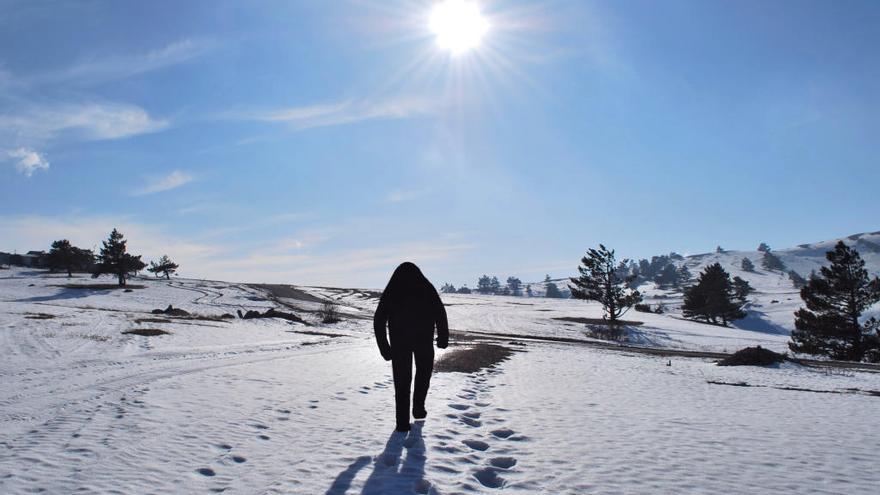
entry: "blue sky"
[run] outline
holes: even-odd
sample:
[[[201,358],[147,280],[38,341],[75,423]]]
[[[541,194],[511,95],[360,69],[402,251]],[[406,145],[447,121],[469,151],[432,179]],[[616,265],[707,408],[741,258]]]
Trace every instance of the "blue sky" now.
[[[479,1],[490,26],[480,47],[455,57],[437,47],[427,21],[433,1],[370,0],[226,2],[0,1],[0,251],[46,248],[51,240],[63,237],[92,248],[115,226],[130,238],[130,248],[150,259],[166,253],[182,264],[182,275],[233,280],[379,287],[399,261],[417,261],[434,282],[473,283],[483,273],[532,279],[572,274],[585,249],[602,242],[628,257],[709,251],[719,244],[730,249],[753,249],[760,240],[781,247],[877,229],[880,123],[880,2],[782,1]]]

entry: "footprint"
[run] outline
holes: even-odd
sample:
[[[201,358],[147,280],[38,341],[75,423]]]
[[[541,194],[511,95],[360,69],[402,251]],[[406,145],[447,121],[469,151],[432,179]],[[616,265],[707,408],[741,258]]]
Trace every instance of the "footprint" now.
[[[491,468],[484,468],[474,473],[474,477],[484,486],[490,488],[499,488],[503,487],[505,480],[499,477],[495,469]]]
[[[474,419],[478,419],[482,416],[480,412],[472,411],[473,412],[469,412],[463,413],[463,417],[464,416]]]
[[[200,468],[196,470],[196,472],[204,476],[208,477],[212,477],[216,474],[214,470],[210,468]]]
[[[267,435],[261,434],[262,435],[258,435],[258,438],[262,440],[268,440],[271,438]]]
[[[489,445],[485,442],[478,440],[463,440],[463,443],[469,447],[475,450],[481,451],[485,451],[489,449]]]
[[[239,464],[246,462],[246,458],[245,458],[241,456],[232,456],[232,460],[236,463],[240,463]]]
[[[264,430],[269,429],[269,427],[265,425],[261,424],[251,424],[250,426],[260,430]]]
[[[475,402],[475,405],[478,407],[487,407],[491,404],[484,402]]]
[[[464,423],[472,427],[479,427],[483,424],[479,421],[465,416],[461,416],[459,419]]]
[[[498,457],[490,460],[491,465],[497,468],[504,469],[508,469],[512,467],[517,464],[517,460],[512,457]]]
[[[452,404],[447,405],[451,408],[463,411],[469,409],[470,407],[469,405],[459,404],[452,403],[454,404]]]
[[[514,434],[514,431],[506,428],[501,428],[503,429],[494,430],[490,433],[493,435],[499,438],[507,438]]]
[[[228,444],[220,444],[216,445],[216,447],[222,450],[231,450],[232,448],[232,446]]]

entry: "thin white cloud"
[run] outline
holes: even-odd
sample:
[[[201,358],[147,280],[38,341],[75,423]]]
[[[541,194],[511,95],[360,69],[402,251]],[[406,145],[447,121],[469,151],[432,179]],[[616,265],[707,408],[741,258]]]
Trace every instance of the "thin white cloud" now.
[[[98,59],[85,60],[65,69],[36,76],[25,80],[28,84],[63,83],[77,82],[84,83],[95,83],[122,79],[176,65],[187,62],[200,56],[210,49],[211,44],[200,40],[185,39],[171,43],[165,46],[145,53],[111,56]]]
[[[0,136],[6,135],[13,139],[30,143],[44,141],[64,135],[87,140],[111,140],[160,131],[168,126],[168,121],[151,117],[143,108],[130,104],[110,102],[91,102],[87,103],[67,103],[55,105],[42,105],[23,109],[19,112],[0,114]]]
[[[135,222],[129,217],[77,215],[73,216],[0,216],[0,245],[5,250],[23,252],[34,249],[47,249],[53,240],[65,238],[80,247],[96,250],[114,227],[129,239],[128,250],[148,261],[165,254],[181,264],[181,275],[237,282],[256,282],[328,285],[355,287],[377,287],[382,285],[396,266],[406,260],[416,262],[430,275],[433,268],[448,264],[475,246],[462,242],[431,242],[401,243],[378,246],[343,249],[330,249],[319,235],[311,239],[302,238],[302,245],[290,237],[264,240],[261,247],[244,250],[239,245],[214,242],[194,242],[168,233],[160,226]]]
[[[422,117],[435,113],[440,107],[435,99],[410,96],[373,101],[367,100],[353,101],[349,100],[336,103],[237,113],[230,115],[234,118],[287,124],[298,130],[321,127],[342,125],[371,120],[386,120]]]
[[[416,189],[412,190],[395,190],[388,194],[384,199],[384,203],[397,203],[413,201],[426,194],[428,190],[422,189]]]
[[[31,177],[37,170],[48,170],[50,165],[44,156],[40,153],[34,150],[27,148],[18,148],[6,152],[8,159],[14,162],[16,169],[27,177]]]
[[[174,170],[166,176],[154,179],[149,182],[141,188],[131,193],[134,196],[142,196],[167,191],[178,188],[194,180],[194,176],[178,170]]]

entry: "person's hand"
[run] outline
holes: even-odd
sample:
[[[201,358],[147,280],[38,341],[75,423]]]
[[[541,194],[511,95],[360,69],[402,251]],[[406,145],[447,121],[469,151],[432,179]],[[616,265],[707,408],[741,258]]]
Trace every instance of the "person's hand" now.
[[[391,348],[384,348],[379,350],[382,356],[385,361],[390,361],[392,358]]]
[[[437,347],[441,349],[444,349],[448,347],[448,339],[438,338],[437,341]]]

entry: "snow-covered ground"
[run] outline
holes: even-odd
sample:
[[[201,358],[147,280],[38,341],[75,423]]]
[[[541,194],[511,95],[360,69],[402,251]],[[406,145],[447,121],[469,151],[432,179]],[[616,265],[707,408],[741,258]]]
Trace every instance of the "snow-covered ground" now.
[[[435,374],[428,400],[429,417],[406,435],[393,433],[393,395],[389,366],[374,347],[370,318],[377,299],[371,291],[311,288],[289,293],[232,283],[178,279],[131,281],[146,287],[130,291],[66,289],[67,278],[18,268],[0,272],[0,493],[285,493],[306,494],[489,493],[501,490],[516,493],[877,493],[876,455],[880,439],[875,427],[880,398],[868,392],[880,390],[880,374],[784,365],[777,368],[721,368],[704,359],[658,357],[532,339],[510,347],[523,350],[494,369],[473,374]],[[602,316],[599,307],[581,301],[454,295],[444,296],[452,328],[460,331],[585,339],[583,325],[553,318]],[[632,338],[640,345],[728,351],[755,344],[784,351],[788,336],[774,328],[723,328],[680,320],[674,312],[662,315],[630,312],[626,318],[641,321]],[[170,304],[205,317],[271,307],[303,316],[311,326],[279,320],[221,320],[172,319],[149,312]],[[346,318],[342,323],[322,325],[316,313],[325,298],[338,301]],[[136,328],[163,329],[168,335],[145,337],[121,333]],[[77,276],[76,284],[107,283]]]

